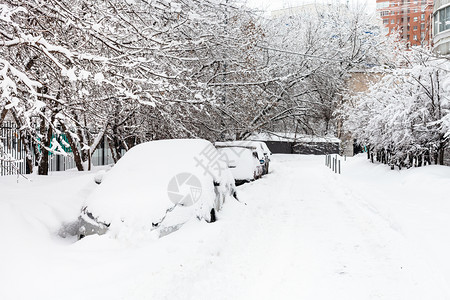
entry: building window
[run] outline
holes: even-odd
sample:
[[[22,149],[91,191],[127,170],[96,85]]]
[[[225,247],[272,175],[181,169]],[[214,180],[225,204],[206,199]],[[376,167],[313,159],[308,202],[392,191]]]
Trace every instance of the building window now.
[[[384,19],[383,22],[383,24],[389,24],[389,19]]]
[[[437,11],[434,15],[434,34],[435,36],[438,32],[439,24],[439,14]]]
[[[418,27],[417,29],[417,26],[413,26],[413,30],[416,31],[417,31]]]
[[[417,41],[417,35],[413,35],[413,40]]]
[[[421,20],[424,20],[425,18],[425,14],[421,14]]]
[[[439,11],[439,29],[438,31],[440,32],[444,31],[445,25],[445,19],[446,15],[445,13],[445,9]]]
[[[416,22],[418,21],[418,17],[414,17],[413,21]]]
[[[391,19],[391,24],[395,24],[395,19]]]
[[[447,8],[446,6],[445,12],[446,16],[445,21],[445,28],[444,30],[450,29],[450,6],[448,6]]]
[[[423,22],[421,25],[421,30],[424,30],[425,28],[425,24]]]
[[[421,41],[424,41],[425,39],[425,33],[422,32],[421,35]]]
[[[450,29],[450,6],[448,7],[447,7],[438,11],[435,15],[435,31],[441,32],[446,30]]]

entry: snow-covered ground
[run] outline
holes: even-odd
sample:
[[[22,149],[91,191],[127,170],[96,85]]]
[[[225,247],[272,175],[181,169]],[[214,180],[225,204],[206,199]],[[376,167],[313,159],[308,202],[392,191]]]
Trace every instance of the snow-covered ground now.
[[[343,175],[336,175],[324,166],[324,156],[274,155],[270,174],[257,181],[238,188],[240,200],[226,203],[215,224],[192,221],[173,234],[157,239],[151,234],[114,239],[108,236],[90,236],[79,241],[72,238],[61,239],[57,234],[63,224],[76,220],[84,200],[96,187],[93,178],[95,174],[71,172],[55,173],[47,177],[33,177],[31,182],[13,177],[0,177],[0,300],[105,299],[379,299],[450,299],[450,167],[435,166],[392,172],[387,166],[370,164],[363,156],[348,159],[342,165]]]

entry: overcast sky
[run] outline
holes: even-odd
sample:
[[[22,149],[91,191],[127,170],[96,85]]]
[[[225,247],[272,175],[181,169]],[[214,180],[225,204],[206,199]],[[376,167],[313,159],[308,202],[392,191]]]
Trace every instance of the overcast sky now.
[[[247,5],[250,7],[267,11],[270,11],[285,8],[296,6],[306,3],[313,3],[318,2],[316,3],[332,2],[328,1],[318,0],[317,1],[311,0],[247,0]],[[350,5],[357,5],[355,4],[361,5],[365,4],[367,7],[367,11],[374,12],[375,8],[376,0],[349,0]],[[345,4],[347,0],[339,0]]]

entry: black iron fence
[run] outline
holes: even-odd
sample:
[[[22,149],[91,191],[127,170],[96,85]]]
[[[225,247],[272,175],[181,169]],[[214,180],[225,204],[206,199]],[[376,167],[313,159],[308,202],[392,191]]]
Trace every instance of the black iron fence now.
[[[18,128],[17,128],[15,123],[11,122],[5,122],[0,128],[0,176],[10,175],[25,174],[26,172],[26,166],[25,157],[26,153],[23,145],[20,139]]]

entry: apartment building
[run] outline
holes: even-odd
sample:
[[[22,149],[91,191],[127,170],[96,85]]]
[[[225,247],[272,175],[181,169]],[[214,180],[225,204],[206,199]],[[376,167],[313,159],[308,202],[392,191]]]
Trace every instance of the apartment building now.
[[[445,55],[450,54],[450,0],[436,0],[435,3],[433,15],[433,51],[440,54]]]
[[[377,0],[376,2],[378,15],[382,20],[384,27],[384,32],[387,34],[393,34],[394,32],[398,32],[400,38],[405,41],[411,46],[426,45],[431,45],[431,18],[433,10],[433,0]]]

